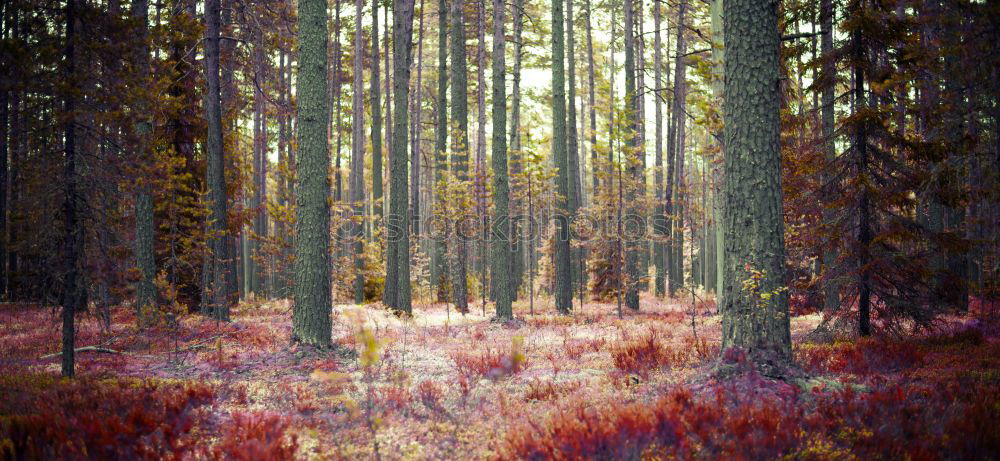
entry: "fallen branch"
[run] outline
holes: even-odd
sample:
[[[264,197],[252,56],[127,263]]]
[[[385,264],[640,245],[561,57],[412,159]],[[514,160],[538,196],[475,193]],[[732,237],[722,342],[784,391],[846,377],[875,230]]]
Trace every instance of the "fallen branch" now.
[[[89,351],[102,353],[115,354],[125,354],[125,352],[115,350],[107,348],[95,346],[87,346],[74,349],[74,353],[85,352]],[[41,356],[38,360],[43,360],[54,357],[61,356],[63,352],[59,352],[45,355]]]

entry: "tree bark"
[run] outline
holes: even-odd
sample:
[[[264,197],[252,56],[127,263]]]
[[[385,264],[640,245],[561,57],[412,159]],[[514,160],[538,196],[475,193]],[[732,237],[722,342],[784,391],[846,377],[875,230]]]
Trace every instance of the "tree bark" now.
[[[62,349],[61,372],[63,377],[73,377],[75,373],[75,313],[79,306],[78,280],[80,259],[83,253],[83,237],[85,230],[78,216],[78,199],[77,195],[78,177],[77,167],[78,155],[76,148],[76,127],[75,112],[77,108],[75,92],[69,90],[64,97],[64,108],[67,119],[64,126],[64,153],[65,157],[62,182],[64,189],[63,213],[64,219],[63,266],[64,276],[61,296],[62,314]],[[65,9],[65,31],[66,37],[64,74],[67,81],[76,82],[76,56],[77,0],[68,0]]]
[[[504,0],[493,0],[493,67],[492,84],[493,88],[492,115],[492,164],[494,172],[494,193],[493,250],[492,269],[496,300],[495,308],[497,319],[509,319],[513,317],[512,309],[513,291],[510,278],[511,239],[508,211],[509,193],[506,136],[506,114],[504,8]]]
[[[835,115],[834,111],[836,63],[832,55],[833,51],[833,39],[834,9],[833,0],[821,0],[821,18],[822,30],[821,45],[823,78],[825,82],[822,90],[821,101],[822,107],[821,112],[824,159],[828,164],[833,162],[836,158],[834,133],[835,125]],[[839,287],[829,272],[836,263],[837,253],[829,246],[823,253],[823,264],[827,273],[823,286],[824,294],[823,311],[827,317],[839,308]],[[823,220],[826,226],[830,226],[834,219],[833,211],[828,206],[823,209]],[[829,188],[829,182],[833,179],[824,176],[824,187]],[[828,192],[825,196],[832,196]]]
[[[408,224],[407,137],[410,70],[411,59],[414,9],[414,0],[393,0],[393,80],[394,84],[393,95],[395,123],[393,134],[391,161],[390,214],[387,223],[387,238],[390,245],[395,245],[397,286],[394,301],[390,306],[403,313],[411,314],[410,254]]]
[[[525,0],[517,0],[513,9],[514,37],[514,60],[512,84],[510,138],[510,172],[513,177],[524,173],[525,155],[523,155],[520,136],[521,76],[523,41],[523,12]],[[509,213],[513,213],[510,225],[510,235],[513,240],[511,247],[511,271],[510,282],[513,299],[517,299],[517,293],[523,282],[525,243],[521,235],[521,219],[524,208],[516,193],[509,207]]]
[[[448,143],[447,94],[448,84],[447,58],[448,54],[448,7],[445,0],[439,0],[438,7],[439,20],[438,51],[438,80],[435,128],[435,154],[434,177],[435,200],[439,210],[445,206],[445,200],[440,189],[448,169],[447,153]],[[437,287],[437,301],[446,302],[449,282],[447,256],[447,241],[442,234],[442,229],[433,229],[435,234],[432,255],[432,276],[434,283]],[[431,223],[436,227],[440,227],[440,223]]]
[[[326,71],[327,29],[326,1],[321,0],[298,0],[299,41],[298,59],[299,67],[298,80],[298,185],[296,189],[296,225],[294,307],[293,312],[293,339],[304,343],[324,347],[330,346],[331,328],[331,270],[329,250],[330,244],[330,209],[328,204],[329,182],[328,172],[330,164],[328,146],[324,135],[330,123],[325,105],[328,84]]]
[[[664,87],[662,77],[661,12],[661,5],[654,1],[654,86],[657,90],[657,94],[654,99],[655,115],[655,150],[654,183],[656,203],[654,213],[653,229],[656,239],[653,244],[653,254],[655,271],[654,292],[656,296],[663,296],[665,292],[665,245],[663,241],[666,237],[669,227],[666,222],[663,200],[663,125],[662,102],[658,95],[659,89]]]
[[[452,59],[451,82],[451,115],[453,128],[451,162],[457,180],[462,181],[467,180],[469,153],[468,118],[468,88],[467,61],[465,45],[463,0],[451,0],[451,51]],[[464,313],[468,311],[467,257],[467,243],[464,237],[456,235],[452,238],[454,242],[453,285],[453,301],[459,311]],[[455,229],[451,234],[456,234],[460,229]]]
[[[365,151],[364,140],[363,60],[363,38],[361,21],[355,21],[352,105],[352,128],[351,161],[349,178],[350,200],[354,215],[351,225],[351,232],[354,266],[354,302],[361,305],[364,301],[364,261],[363,220],[365,213],[364,198],[364,155]],[[395,278],[391,278],[393,267],[388,266],[384,293],[395,295]],[[360,18],[362,14],[363,0],[355,0],[355,17]],[[380,188],[381,177],[377,176],[373,181]],[[373,60],[373,67],[377,67],[379,61]],[[373,124],[373,133],[379,129]],[[377,85],[377,80],[373,80],[373,85]]]
[[[371,73],[370,90],[372,119],[371,126],[372,154],[372,200],[376,221],[383,216],[383,150],[381,133],[382,127],[382,113],[380,87],[379,29],[378,9],[382,0],[373,0],[372,4],[371,55],[370,69]],[[388,61],[386,61],[386,72],[389,73]],[[387,276],[386,280],[387,288],[390,283]],[[388,138],[390,131],[387,131],[387,141],[392,141]],[[356,44],[356,48],[360,49],[361,44]],[[393,279],[391,283],[396,283]]]
[[[210,300],[207,305],[211,314],[219,320],[229,321],[229,308],[239,295],[235,280],[235,272],[232,266],[233,258],[232,244],[228,236],[228,199],[226,193],[225,168],[225,158],[222,128],[222,109],[221,104],[219,52],[220,36],[220,0],[207,0],[205,10],[206,31],[205,56],[207,91],[205,102],[208,131],[206,150],[207,161],[206,180],[208,190],[209,212],[209,283],[207,290]]]
[[[563,4],[560,0],[552,1],[551,17],[552,23],[552,77],[553,153],[554,161],[558,174],[556,178],[556,205],[557,233],[555,237],[555,299],[556,309],[563,314],[568,314],[572,308],[572,292],[570,242],[570,217],[572,194],[571,189],[573,185],[569,169],[567,148],[565,60],[565,47]]]
[[[761,2],[753,0],[725,0],[724,5],[724,33],[726,37],[741,37],[726,44],[724,117],[725,145],[725,269],[724,303],[722,307],[723,350],[737,347],[746,350],[753,361],[770,373],[792,359],[788,310],[788,292],[784,282],[784,252],[780,152],[780,123],[778,86],[780,37],[776,1]]]
[[[624,11],[625,69],[625,144],[628,151],[626,157],[629,183],[622,192],[628,205],[627,219],[631,221],[639,216],[636,204],[637,192],[641,172],[639,155],[638,122],[638,100],[636,92],[635,27],[635,16],[633,0],[625,0]],[[638,310],[639,306],[638,286],[639,282],[639,242],[630,236],[622,236],[626,239],[625,246],[625,272],[628,279],[624,299],[626,307],[632,310]]]
[[[149,184],[142,180],[137,190],[135,206],[136,231],[135,240],[135,257],[141,276],[136,286],[136,305],[140,313],[145,306],[155,302],[156,292],[154,281],[156,275],[154,206]],[[139,80],[145,83],[149,73],[148,25],[148,0],[132,0],[132,16],[139,24],[137,31],[139,45],[134,57]],[[137,158],[140,168],[149,168],[151,161],[150,155],[147,151],[148,132],[152,130],[152,121],[145,121],[148,117],[147,106],[143,103],[137,112],[141,114],[136,120],[142,120],[138,135]]]

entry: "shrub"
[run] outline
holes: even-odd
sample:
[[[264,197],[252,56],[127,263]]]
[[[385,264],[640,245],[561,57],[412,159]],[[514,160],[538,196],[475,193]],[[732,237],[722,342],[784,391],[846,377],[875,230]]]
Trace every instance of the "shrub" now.
[[[49,375],[7,375],[0,382],[0,416],[0,458],[27,459],[146,459],[181,458],[193,451],[196,441],[191,431],[200,419],[196,409],[215,398],[215,388],[203,383],[127,379],[99,380],[83,377],[73,380],[57,380]]]
[[[212,457],[221,460],[244,460],[248,461],[263,460],[277,460],[294,459],[298,444],[295,436],[286,434],[290,421],[281,415],[265,412],[253,412],[251,413],[235,413],[231,423],[224,426],[224,432],[219,443],[215,446],[212,452]]]
[[[685,356],[684,351],[676,351],[662,344],[657,331],[651,331],[633,340],[626,339],[624,343],[612,349],[611,354],[614,365],[620,371],[631,373],[645,373],[650,370],[683,363]]]

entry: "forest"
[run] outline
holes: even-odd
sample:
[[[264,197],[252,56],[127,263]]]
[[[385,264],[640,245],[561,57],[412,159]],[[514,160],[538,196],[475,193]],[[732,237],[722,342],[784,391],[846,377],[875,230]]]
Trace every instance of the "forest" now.
[[[465,459],[1000,460],[1000,50],[1000,1],[979,0],[2,0],[0,21],[0,460],[85,459]]]

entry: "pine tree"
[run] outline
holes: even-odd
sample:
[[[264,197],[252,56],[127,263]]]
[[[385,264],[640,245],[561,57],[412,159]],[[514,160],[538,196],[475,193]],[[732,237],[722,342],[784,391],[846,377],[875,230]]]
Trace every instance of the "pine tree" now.
[[[492,269],[496,300],[496,315],[498,319],[510,319],[514,316],[512,311],[513,289],[510,278],[511,259],[511,228],[508,213],[509,192],[506,135],[506,114],[504,8],[503,0],[493,0],[493,13],[494,29],[493,33],[492,118],[492,161],[494,173],[494,215],[492,240],[493,246]]]
[[[722,312],[723,349],[737,347],[745,349],[759,366],[779,367],[765,370],[779,373],[782,364],[792,358],[788,309],[788,291],[784,284],[784,238],[781,183],[779,97],[777,90],[780,40],[776,5],[772,2],[759,2],[751,0],[725,0],[724,5],[724,33],[726,37],[741,37],[726,42],[724,118],[725,146],[725,278]]]
[[[351,232],[354,266],[354,303],[359,304],[364,303],[364,261],[363,220],[365,213],[364,201],[365,197],[364,188],[364,155],[365,151],[364,140],[363,61],[363,41],[361,21],[356,19],[355,24],[352,105],[353,110],[352,123],[351,159],[349,176],[350,200],[353,209],[354,217],[351,223]],[[361,19],[363,0],[355,0],[355,17]],[[384,293],[394,293],[388,282]],[[380,178],[375,178],[376,183],[380,183]]]
[[[563,5],[561,1],[552,1],[552,112],[553,120],[552,151],[558,175],[556,179],[556,208],[557,230],[555,238],[555,300],[556,308],[560,313],[567,314],[572,310],[572,289],[570,243],[570,227],[569,214],[572,197],[571,192],[572,183],[568,164],[566,115],[564,25]]]
[[[435,111],[435,138],[434,181],[436,209],[443,208],[445,199],[442,195],[441,185],[448,171],[447,151],[448,145],[447,95],[448,79],[447,65],[448,47],[448,7],[445,0],[439,0],[438,7],[439,20],[438,25],[438,80]],[[442,302],[447,302],[448,283],[447,242],[440,234],[439,230],[435,229],[435,235],[432,251],[432,274],[433,282],[437,287],[437,301]]]
[[[230,305],[234,302],[238,294],[234,266],[235,261],[231,241],[228,237],[228,199],[226,194],[225,167],[225,158],[222,131],[222,112],[221,103],[219,53],[220,31],[220,7],[219,0],[207,0],[205,11],[206,26],[205,57],[207,92],[205,103],[208,125],[208,135],[206,145],[207,166],[206,173],[206,180],[210,210],[208,221],[209,244],[208,283],[206,290],[209,302],[205,304],[213,316],[220,320],[228,321]]]
[[[298,58],[299,66],[298,81],[298,184],[296,188],[296,217],[295,276],[293,322],[293,337],[301,342],[322,347],[330,345],[331,329],[331,283],[330,278],[331,270],[329,250],[330,210],[327,200],[330,186],[327,174],[330,164],[326,133],[329,122],[325,102],[328,84],[326,72],[327,28],[326,2],[322,0],[299,0],[298,18],[300,35]]]
[[[451,83],[451,116],[453,128],[451,162],[457,180],[466,182],[468,174],[469,151],[468,120],[468,87],[467,64],[465,45],[465,28],[463,0],[452,0],[451,9],[451,54],[452,58]],[[453,258],[453,301],[459,311],[464,313],[468,311],[467,246],[465,231],[456,228],[452,233],[454,237]]]
[[[140,313],[145,306],[155,302],[156,292],[154,281],[156,276],[154,207],[150,184],[141,181],[136,195],[135,204],[136,229],[135,234],[135,255],[137,265],[141,273],[141,277],[136,286],[136,306]],[[132,16],[139,24],[136,32],[140,45],[135,52],[135,66],[142,81],[148,78],[149,70],[148,28],[148,0],[132,0]],[[137,161],[141,167],[149,167],[151,162],[146,133],[148,123],[148,131],[152,131],[152,123],[143,120],[142,131],[139,135]],[[142,119],[149,117],[146,105],[141,105],[138,111],[141,115],[135,118]]]
[[[390,246],[395,246],[395,260],[388,263],[397,265],[395,272],[397,277],[395,298],[389,305],[398,311],[409,314],[411,310],[410,255],[408,226],[407,135],[410,72],[414,9],[414,0],[393,0],[393,22],[394,26],[393,47],[393,81],[395,86],[392,93],[395,113],[391,156],[390,211],[387,223],[387,241]]]

